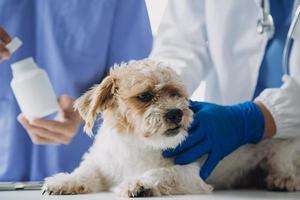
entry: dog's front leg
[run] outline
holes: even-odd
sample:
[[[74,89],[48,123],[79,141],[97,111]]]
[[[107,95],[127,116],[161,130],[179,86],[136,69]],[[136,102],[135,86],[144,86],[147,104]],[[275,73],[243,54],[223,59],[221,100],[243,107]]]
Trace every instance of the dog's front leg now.
[[[115,190],[115,192],[124,197],[137,197],[154,196],[158,196],[176,194],[185,194],[208,193],[213,190],[213,187],[205,183],[199,176],[199,167],[194,164],[189,165],[181,166],[175,166],[164,168],[153,169],[146,172],[140,177],[135,178],[125,181],[118,186]]]
[[[46,178],[43,187],[42,186],[43,193],[54,194],[58,195],[71,194],[81,194],[97,192],[102,191],[107,189],[105,182],[106,182],[99,169],[97,165],[90,159],[86,159],[81,162],[79,167],[75,169],[72,173],[59,173],[51,177]]]

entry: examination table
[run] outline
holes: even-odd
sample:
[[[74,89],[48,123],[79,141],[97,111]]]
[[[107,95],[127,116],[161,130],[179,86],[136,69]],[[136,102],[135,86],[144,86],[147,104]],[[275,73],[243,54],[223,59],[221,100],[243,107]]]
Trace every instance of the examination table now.
[[[281,200],[287,199],[290,200],[300,200],[300,192],[296,193],[276,192],[260,191],[248,190],[250,191],[242,190],[236,191],[217,191],[207,195],[186,195],[172,196],[144,198],[136,198],[134,199],[148,200],[146,199],[160,200],[164,199],[171,200],[232,200],[239,199],[246,200],[266,200],[264,199]],[[61,200],[118,200],[125,199],[119,197],[113,193],[101,193],[82,195],[71,195],[55,196],[41,195],[41,190],[18,190],[14,191],[0,191],[0,200]]]

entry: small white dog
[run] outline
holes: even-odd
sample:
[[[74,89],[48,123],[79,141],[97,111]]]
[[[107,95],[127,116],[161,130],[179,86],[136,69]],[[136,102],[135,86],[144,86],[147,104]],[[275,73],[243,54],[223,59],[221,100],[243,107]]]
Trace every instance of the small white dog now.
[[[149,60],[142,60],[116,66],[100,85],[95,86],[76,101],[75,106],[85,121],[85,131],[90,134],[98,113],[102,113],[103,123],[96,136],[94,144],[84,156],[80,166],[71,173],[61,173],[45,179],[43,190],[49,194],[78,194],[105,191],[111,190],[124,197],[158,196],[162,195],[177,194],[208,193],[212,191],[213,187],[205,183],[199,176],[199,171],[204,158],[198,162],[182,166],[174,165],[172,160],[161,157],[162,150],[175,147],[183,141],[187,135],[187,129],[192,120],[192,113],[188,106],[188,97],[185,87],[174,72],[169,68],[157,62]],[[264,141],[257,145],[245,145],[221,161],[207,181],[216,188],[228,188],[262,186],[272,189],[285,189],[291,191],[300,190],[300,161],[299,157],[300,149],[300,139],[295,139],[285,140],[273,139]]]

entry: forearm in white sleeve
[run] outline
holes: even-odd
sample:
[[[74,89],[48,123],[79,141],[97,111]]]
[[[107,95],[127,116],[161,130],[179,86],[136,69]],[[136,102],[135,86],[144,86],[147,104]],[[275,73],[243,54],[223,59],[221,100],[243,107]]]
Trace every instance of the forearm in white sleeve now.
[[[152,52],[150,58],[168,63],[177,73],[181,78],[188,89],[189,94],[191,95],[203,79],[206,72],[205,68],[211,65],[211,60],[208,51],[205,22],[205,0],[172,0],[169,1],[155,40]]]
[[[275,120],[276,128],[276,133],[275,137],[289,137],[300,136],[300,80],[286,76],[285,75],[284,79],[284,84],[279,88],[269,89],[265,89],[254,101],[259,101],[263,103],[270,112]]]

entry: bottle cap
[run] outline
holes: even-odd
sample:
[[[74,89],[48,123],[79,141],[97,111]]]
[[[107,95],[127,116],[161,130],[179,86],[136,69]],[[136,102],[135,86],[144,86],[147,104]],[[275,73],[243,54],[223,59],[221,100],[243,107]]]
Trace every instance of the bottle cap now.
[[[29,71],[35,68],[37,68],[37,66],[32,57],[28,57],[28,58],[22,60],[14,63],[10,65],[12,69],[13,75],[15,78],[16,76]]]
[[[6,47],[9,51],[11,55],[12,54],[22,45],[22,41],[17,37],[16,37],[14,38],[13,38],[11,42],[6,45]]]

